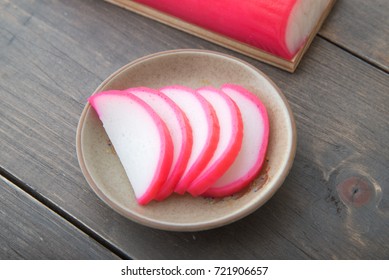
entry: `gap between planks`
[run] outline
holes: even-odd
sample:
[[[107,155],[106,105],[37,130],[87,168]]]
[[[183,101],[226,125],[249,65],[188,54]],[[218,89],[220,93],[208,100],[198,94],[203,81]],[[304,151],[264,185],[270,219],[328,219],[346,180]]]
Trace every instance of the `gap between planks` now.
[[[343,51],[348,53],[352,55],[367,64],[368,64],[378,70],[383,72],[384,73],[389,74],[389,70],[386,69],[376,63],[375,62],[370,60],[366,57],[355,52],[348,48],[341,45],[326,37],[325,36],[318,33],[317,36],[333,45],[337,47]]]
[[[98,234],[62,209],[35,190],[30,186],[9,172],[0,165],[0,176],[2,176],[6,179],[38,201],[65,220],[70,223],[78,229],[86,234],[92,238],[101,245],[115,254],[120,258],[126,260],[131,260],[132,258],[122,250],[113,244],[110,243]]]

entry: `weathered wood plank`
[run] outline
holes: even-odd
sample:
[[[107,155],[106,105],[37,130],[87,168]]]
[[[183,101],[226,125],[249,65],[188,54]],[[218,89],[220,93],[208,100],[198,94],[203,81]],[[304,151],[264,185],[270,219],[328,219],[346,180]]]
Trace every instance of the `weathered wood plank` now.
[[[0,5],[0,74],[1,78],[0,87],[0,165],[94,232],[133,258],[150,259],[180,258],[191,259],[249,259],[364,258],[371,259],[388,257],[389,203],[388,189],[389,173],[388,117],[389,113],[389,76],[322,39],[316,38],[297,71],[292,75],[152,21],[101,1],[3,1]],[[98,199],[87,185],[78,166],[75,151],[75,136],[78,119],[88,96],[106,76],[129,61],[147,54],[174,48],[203,48],[225,52],[242,58],[266,72],[282,89],[290,102],[296,118],[298,131],[298,149],[293,169],[280,191],[263,207],[245,219],[223,228],[197,233],[171,233],[146,228],[129,221],[112,211]],[[357,207],[339,195],[337,187],[353,175],[361,178],[355,189],[363,193],[362,182],[367,181],[370,196],[369,203],[362,207]]]
[[[374,0],[370,1],[358,0],[339,0],[328,18],[319,33],[322,36],[353,53],[365,60],[379,67],[387,72],[389,71],[389,16],[389,1],[385,0]]]
[[[0,259],[118,259],[117,256],[59,216],[0,175]]]

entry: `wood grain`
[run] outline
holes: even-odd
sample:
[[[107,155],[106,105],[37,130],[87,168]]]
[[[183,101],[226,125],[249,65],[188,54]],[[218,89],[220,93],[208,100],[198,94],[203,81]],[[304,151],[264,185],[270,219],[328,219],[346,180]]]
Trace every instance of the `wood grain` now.
[[[388,75],[324,39],[316,38],[297,70],[293,75],[215,45],[101,1],[3,1],[0,5],[0,120],[0,165],[45,198],[98,236],[130,257],[141,259],[365,259],[389,258],[389,171],[389,122],[389,82]],[[229,226],[209,231],[190,233],[172,233],[146,228],[125,219],[106,206],[95,196],[83,177],[77,162],[75,148],[75,136],[78,120],[87,98],[104,78],[123,65],[141,56],[160,51],[179,48],[195,48],[215,50],[234,55],[251,63],[269,75],[284,92],[294,111],[298,132],[298,147],[294,166],[285,183],[278,192],[265,206],[246,218]],[[337,188],[350,177],[357,177],[366,182],[370,191],[369,202],[360,207],[341,199]],[[359,185],[355,185],[355,195],[363,190]]]
[[[374,0],[370,1],[358,0],[349,1],[345,0],[339,0],[330,14],[322,28],[319,34],[339,46],[384,70],[389,73],[389,51],[388,47],[389,37],[389,1],[385,0]]]
[[[69,259],[116,259],[119,258],[107,249],[41,204],[3,177],[0,176],[0,259]]]

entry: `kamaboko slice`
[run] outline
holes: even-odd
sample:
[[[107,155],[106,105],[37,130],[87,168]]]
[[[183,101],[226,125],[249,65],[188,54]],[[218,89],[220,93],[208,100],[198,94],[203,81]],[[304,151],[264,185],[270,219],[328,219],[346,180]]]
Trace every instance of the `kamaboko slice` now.
[[[240,110],[242,117],[244,130],[242,146],[239,153],[231,167],[203,194],[204,196],[221,197],[231,195],[248,185],[259,173],[263,164],[268,145],[269,131],[269,124],[267,112],[265,107],[259,99],[259,98],[244,88],[238,85],[226,84],[221,87],[221,90],[229,96],[236,103]]]
[[[213,156],[204,169],[190,185],[187,191],[196,197],[205,191],[218,179],[224,174],[234,161],[240,150],[243,137],[243,125],[240,110],[232,99],[220,90],[210,87],[205,87],[197,90],[197,93],[204,97],[214,108],[219,121],[220,131],[219,141]]]
[[[137,88],[132,88],[125,90],[140,98],[153,108],[156,112],[166,124],[172,138],[174,148],[173,155],[173,160],[168,177],[155,198],[156,200],[161,201],[168,197],[173,192],[176,185],[182,176],[188,161],[192,148],[193,139],[192,136],[192,129],[186,116],[180,108],[167,96],[156,90],[144,87],[139,87]]]
[[[213,156],[219,140],[219,124],[213,107],[207,102],[205,98],[198,94],[192,89],[182,86],[170,86],[159,89],[161,92],[173,100],[183,111],[186,115],[192,128],[193,141],[192,150],[188,160],[188,163],[182,177],[176,185],[175,192],[182,194],[186,191],[191,182],[199,175]]]
[[[173,157],[173,144],[168,130],[165,124],[154,110],[150,106],[140,99],[132,94],[122,91],[113,90],[103,92],[93,95],[89,98],[89,102],[96,111],[110,139],[130,181],[137,200],[139,204],[144,205],[150,202],[158,193],[162,185],[166,180],[169,173]]]
[[[173,0],[134,0],[137,2],[144,4],[193,24],[215,32],[289,60],[295,56],[299,49],[303,46],[314,27],[318,22],[323,12],[327,7],[331,0],[251,0],[247,1],[237,0],[216,0],[212,1],[202,0],[183,0],[179,1]]]

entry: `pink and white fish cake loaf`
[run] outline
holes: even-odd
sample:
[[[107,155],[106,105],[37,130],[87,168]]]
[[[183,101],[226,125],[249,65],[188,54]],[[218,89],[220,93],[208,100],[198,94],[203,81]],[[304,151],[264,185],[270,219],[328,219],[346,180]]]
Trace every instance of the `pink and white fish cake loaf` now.
[[[292,59],[304,44],[315,26],[318,22],[323,12],[329,4],[330,0],[182,0],[178,1],[174,0],[135,0],[135,1],[176,17],[190,23],[268,52],[288,60]]]

